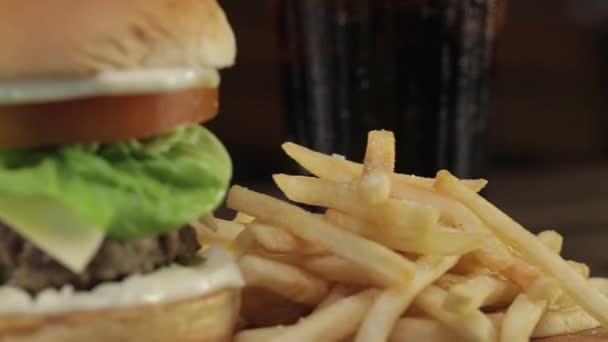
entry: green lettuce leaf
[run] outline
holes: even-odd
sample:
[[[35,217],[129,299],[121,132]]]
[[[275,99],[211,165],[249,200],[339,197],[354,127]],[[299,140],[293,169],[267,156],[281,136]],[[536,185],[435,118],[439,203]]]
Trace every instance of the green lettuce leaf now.
[[[104,231],[112,239],[125,240],[158,234],[181,226],[215,209],[223,199],[231,177],[232,165],[226,149],[214,135],[202,126],[196,125],[180,129],[167,135],[145,140],[134,140],[110,144],[67,145],[53,148],[9,150],[0,151],[0,197],[7,199],[13,197],[17,199],[38,197],[53,201],[71,211],[84,222]]]

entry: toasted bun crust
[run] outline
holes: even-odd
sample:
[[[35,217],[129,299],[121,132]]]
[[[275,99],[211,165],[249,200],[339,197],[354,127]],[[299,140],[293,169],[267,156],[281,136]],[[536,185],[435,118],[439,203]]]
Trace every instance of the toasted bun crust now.
[[[214,293],[196,298],[159,305],[121,309],[79,312],[57,315],[0,315],[0,342],[59,342],[152,341],[198,341],[230,341],[238,315],[240,300],[240,292],[234,289],[225,289]]]
[[[81,76],[109,70],[142,69],[177,67],[195,67],[200,66],[218,68],[233,65],[236,51],[234,35],[223,11],[215,0],[48,0],[42,1],[0,0],[0,80],[10,80],[28,78],[45,78],[61,76]]]

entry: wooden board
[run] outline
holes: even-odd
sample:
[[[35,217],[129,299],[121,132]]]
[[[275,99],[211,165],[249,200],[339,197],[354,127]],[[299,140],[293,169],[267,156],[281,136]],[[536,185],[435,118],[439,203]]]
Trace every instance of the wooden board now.
[[[593,329],[578,333],[569,335],[559,336],[547,338],[543,338],[534,340],[534,342],[591,342],[608,341],[608,329],[601,327],[599,328]]]

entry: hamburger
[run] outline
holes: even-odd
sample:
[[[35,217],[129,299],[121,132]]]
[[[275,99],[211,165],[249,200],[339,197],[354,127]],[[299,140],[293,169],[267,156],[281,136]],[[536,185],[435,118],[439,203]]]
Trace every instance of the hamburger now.
[[[219,69],[233,65],[236,52],[234,34],[217,0],[62,0],[40,1],[1,0],[0,27],[0,341],[212,341],[229,339],[238,313],[239,289],[243,284],[240,273],[228,254],[216,246],[201,252],[201,243],[190,223],[213,212],[223,199],[231,177],[231,160],[221,141],[201,124],[213,118],[218,112]]]

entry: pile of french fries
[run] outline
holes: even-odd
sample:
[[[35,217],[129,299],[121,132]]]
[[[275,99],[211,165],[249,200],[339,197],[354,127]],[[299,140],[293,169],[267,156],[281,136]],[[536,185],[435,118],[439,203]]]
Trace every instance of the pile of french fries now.
[[[322,154],[292,143],[282,145],[287,154],[316,177],[274,175],[274,181],[290,201],[323,208],[322,214],[309,212],[293,204],[237,186],[232,186],[227,198],[227,205],[238,212],[234,221],[217,220],[211,224],[203,222],[198,230],[204,240],[218,242],[234,251],[247,284],[243,300],[242,320],[235,340],[239,342],[264,341],[493,341],[510,342],[527,341],[531,338],[567,334],[608,324],[608,279],[589,278],[589,269],[585,264],[563,259],[560,255],[563,239],[555,230],[532,234],[477,193],[488,183],[484,180],[459,180],[446,171],[439,171],[434,179],[394,173],[395,139],[390,131],[371,131],[363,164],[354,163],[339,156]],[[216,226],[214,231],[203,228],[210,225]]]

